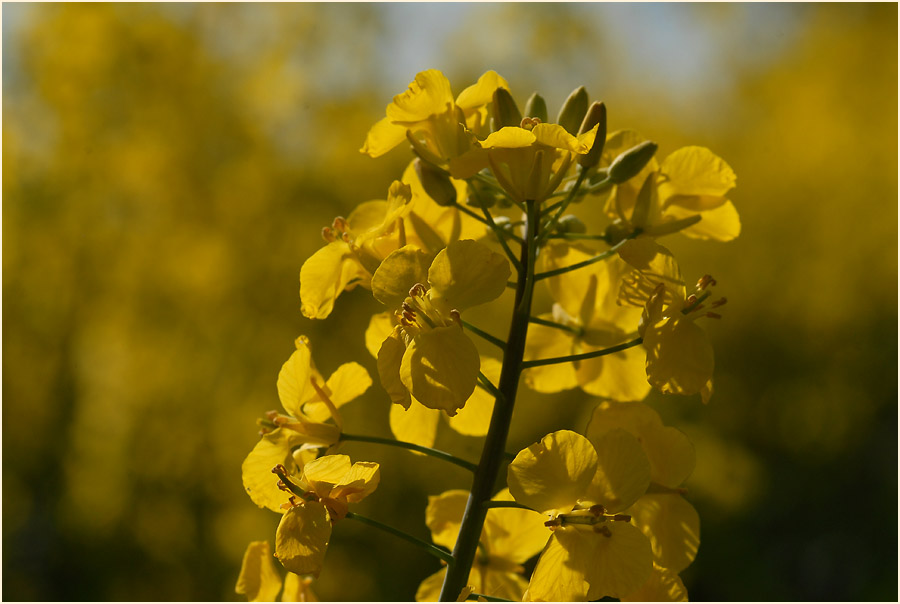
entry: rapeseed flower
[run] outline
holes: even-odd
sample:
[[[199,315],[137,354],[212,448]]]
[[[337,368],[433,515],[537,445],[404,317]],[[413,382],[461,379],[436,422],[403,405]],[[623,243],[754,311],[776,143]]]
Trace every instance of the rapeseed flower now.
[[[268,541],[254,541],[248,545],[243,558],[240,574],[235,588],[235,592],[246,596],[249,602],[268,602],[275,601],[283,585],[284,589],[280,602],[313,602],[318,601],[310,586],[313,578],[309,576],[300,576],[291,572],[287,573],[283,582],[273,563],[273,558]]]

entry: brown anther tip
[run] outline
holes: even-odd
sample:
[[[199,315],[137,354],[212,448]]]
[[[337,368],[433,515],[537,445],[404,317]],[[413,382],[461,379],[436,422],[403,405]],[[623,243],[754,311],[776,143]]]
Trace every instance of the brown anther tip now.
[[[718,300],[711,303],[711,306],[714,308],[724,305],[727,303],[727,299],[723,296],[722,298]]]
[[[349,233],[345,232],[344,231],[341,235],[341,240],[346,243],[350,244],[350,237]]]
[[[690,305],[696,303],[698,298],[695,294],[691,294],[686,298],[687,305]]]
[[[705,316],[709,318],[716,319],[720,319],[723,317],[719,314],[714,312],[709,311],[711,312],[707,312]]]
[[[544,526],[551,528],[557,527],[561,525],[561,523],[559,519],[552,519],[554,520],[549,520],[544,523]]]
[[[321,235],[324,240],[329,243],[334,242],[336,238],[333,229],[330,227],[323,227],[321,231]]]
[[[540,118],[534,117],[524,117],[520,123],[520,127],[529,131],[533,129],[538,124],[542,123]]]
[[[278,412],[274,410],[270,410],[265,413],[266,418],[273,421],[277,418],[278,414]]]
[[[697,289],[704,289],[708,287],[717,285],[716,280],[712,276],[707,274],[700,278],[697,283]]]
[[[278,464],[272,468],[271,472],[277,474],[285,474],[287,473],[286,468],[283,464]]]
[[[333,221],[332,225],[335,230],[342,232],[348,231],[348,224],[345,218],[338,216]]]
[[[612,517],[613,521],[619,521],[630,522],[631,518],[631,516],[626,514],[616,514]]]
[[[605,512],[605,508],[602,504],[597,504],[589,508],[591,513],[596,516],[599,516],[604,514]]]

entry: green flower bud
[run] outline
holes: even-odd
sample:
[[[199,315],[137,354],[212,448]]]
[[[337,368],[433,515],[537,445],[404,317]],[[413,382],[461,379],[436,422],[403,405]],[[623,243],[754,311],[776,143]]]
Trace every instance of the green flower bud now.
[[[625,151],[616,158],[609,167],[608,172],[610,180],[615,184],[622,183],[637,175],[648,163],[658,149],[658,145],[650,141],[646,141]]]
[[[417,157],[414,161],[414,169],[425,191],[438,205],[445,206],[450,206],[455,204],[457,199],[457,193],[447,173],[428,163]]]
[[[496,197],[492,191],[483,183],[476,179],[468,180],[466,205],[473,207],[480,208],[483,206],[486,208],[490,208],[494,206],[496,202]]]
[[[620,242],[632,233],[633,229],[630,224],[624,222],[617,218],[614,222],[608,225],[604,233],[604,237],[607,243],[612,246]]]
[[[548,113],[545,100],[539,94],[535,92],[529,98],[526,103],[524,111],[525,117],[539,118],[542,122],[547,122],[548,118]]]
[[[589,131],[596,125],[598,126],[596,136],[590,151],[584,155],[579,155],[577,159],[578,163],[585,169],[593,167],[599,162],[605,142],[607,130],[607,116],[605,104],[601,102],[594,102],[588,110],[582,122],[579,131],[579,135]]]
[[[580,125],[588,109],[588,95],[585,88],[582,86],[572,92],[563,104],[557,118],[557,123],[572,135],[577,134]]]
[[[646,225],[655,191],[654,183],[657,173],[653,172],[646,177],[638,194],[634,208],[632,212],[631,223],[636,227],[643,229]]]
[[[508,126],[519,126],[522,120],[522,115],[517,106],[509,91],[504,88],[497,88],[493,95],[492,110],[492,114],[497,129]]]
[[[560,233],[572,233],[581,234],[586,233],[587,229],[585,224],[580,219],[574,215],[565,215],[560,218],[558,222],[557,231]]]

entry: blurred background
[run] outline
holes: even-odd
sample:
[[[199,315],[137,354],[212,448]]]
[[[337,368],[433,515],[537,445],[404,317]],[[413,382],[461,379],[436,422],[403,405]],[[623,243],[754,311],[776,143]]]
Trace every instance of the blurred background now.
[[[716,392],[711,402],[652,394],[648,402],[695,440],[699,464],[687,487],[703,523],[699,556],[683,576],[693,600],[894,600],[897,596],[897,8],[895,4],[612,5],[590,4],[3,4],[3,164],[2,597],[7,600],[239,600],[233,588],[248,541],[273,538],[278,516],[254,506],[242,490],[239,465],[257,440],[256,418],[279,405],[274,381],[298,334],[310,336],[315,360],[325,375],[349,359],[376,371],[362,334],[378,305],[364,289],[341,296],[330,319],[313,323],[300,315],[297,274],[303,261],[322,245],[319,229],[363,201],[381,198],[411,157],[405,148],[373,161],[358,152],[368,129],[420,70],[435,67],[447,74],[456,94],[489,68],[505,76],[520,104],[535,90],[547,99],[551,115],[579,84],[609,107],[610,129],[633,128],[660,144],[660,159],[685,144],[705,145],[727,160],[739,177],[732,198],[742,217],[743,235],[731,244],[696,242],[677,235],[664,239],[691,278],[711,272],[729,301],[722,320],[705,324],[716,349]],[[349,521],[338,525],[316,591],[325,600],[407,600],[439,563],[404,543]],[[383,447],[349,442],[345,453],[382,463],[382,485],[356,510],[427,539],[423,510],[429,495],[469,485],[464,470]],[[507,450],[515,451],[557,428],[583,429],[595,401],[577,391],[553,396],[524,393]],[[387,436],[389,400],[378,385],[344,410],[348,431]],[[455,435],[442,424],[437,446],[477,460],[481,441]],[[587,221],[599,219],[598,205],[575,210]],[[490,325],[490,311],[469,320]]]

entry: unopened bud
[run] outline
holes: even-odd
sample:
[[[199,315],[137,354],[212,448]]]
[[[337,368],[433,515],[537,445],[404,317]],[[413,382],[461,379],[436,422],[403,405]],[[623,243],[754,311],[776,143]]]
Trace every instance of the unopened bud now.
[[[531,95],[527,101],[524,110],[525,117],[531,117],[540,119],[543,122],[547,122],[548,118],[547,108],[545,100],[536,92]]]
[[[497,88],[494,92],[492,106],[492,114],[497,129],[508,126],[519,126],[522,120],[522,115],[509,91],[504,88]]]
[[[658,145],[651,141],[646,141],[629,149],[619,155],[608,168],[609,179],[615,184],[622,183],[637,175],[649,162],[658,149]]]
[[[588,95],[585,88],[582,86],[572,92],[563,104],[557,118],[557,123],[572,135],[576,135],[588,108]]]
[[[638,194],[635,205],[632,212],[631,222],[635,227],[643,229],[647,223],[654,191],[653,187],[656,176],[655,171],[646,177]]]
[[[414,161],[414,167],[417,175],[427,195],[433,199],[439,206],[450,206],[455,204],[457,197],[457,193],[448,175],[443,171],[417,157]]]
[[[607,114],[605,104],[601,102],[594,102],[588,110],[582,122],[579,131],[579,135],[591,130],[595,125],[598,126],[594,142],[590,150],[587,154],[578,156],[577,160],[580,165],[585,168],[589,168],[595,166],[599,162],[605,142],[607,131]]]
[[[570,233],[581,234],[586,233],[587,229],[585,224],[580,219],[574,215],[566,215],[559,218],[557,230],[560,233]]]
[[[481,207],[490,208],[494,206],[497,199],[493,191],[490,190],[487,185],[476,179],[468,180],[466,205],[479,208]]]
[[[614,245],[622,241],[632,233],[633,227],[619,219],[616,219],[615,221],[608,225],[604,233],[604,240],[610,245]]]

